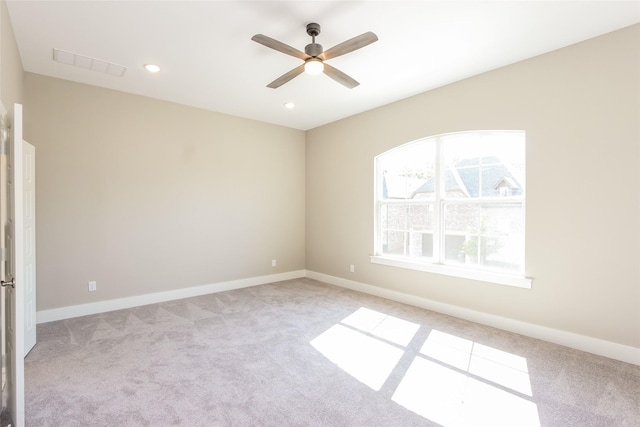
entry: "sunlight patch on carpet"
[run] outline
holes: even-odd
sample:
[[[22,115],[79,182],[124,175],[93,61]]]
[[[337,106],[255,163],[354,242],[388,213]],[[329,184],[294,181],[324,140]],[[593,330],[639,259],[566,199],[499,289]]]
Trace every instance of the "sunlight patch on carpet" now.
[[[362,307],[346,318],[342,320],[342,324],[348,325],[383,339],[402,346],[407,346],[418,330],[420,325],[410,322],[373,310]]]
[[[351,376],[378,392],[396,368],[407,370],[396,372],[397,377],[403,376],[396,388],[390,381],[389,387],[395,387],[391,400],[411,411],[445,427],[471,426],[506,427],[539,427],[540,423],[537,405],[532,400],[532,390],[526,358],[488,346],[448,333],[432,329],[423,343],[418,341],[409,346],[420,328],[419,324],[412,323],[377,311],[362,307],[311,341],[311,345],[329,360]],[[406,363],[403,368],[397,366],[402,356],[409,356],[410,364]]]
[[[462,338],[433,329],[422,347],[420,353],[458,369],[468,372],[528,396],[532,396],[532,392],[526,359],[522,357],[490,347]]]
[[[403,351],[379,340],[370,337],[341,325],[335,325],[310,342],[314,347],[328,359],[350,375],[374,390],[379,391],[389,375],[393,370],[402,355]]]
[[[443,426],[449,427],[453,426],[524,427],[535,427],[540,426],[536,404],[524,398],[455,370],[420,357],[416,357],[393,396],[392,400],[412,411]]]

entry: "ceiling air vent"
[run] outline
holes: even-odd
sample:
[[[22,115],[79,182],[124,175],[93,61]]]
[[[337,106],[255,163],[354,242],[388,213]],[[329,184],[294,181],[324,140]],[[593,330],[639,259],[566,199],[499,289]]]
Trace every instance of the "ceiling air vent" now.
[[[126,71],[127,67],[105,61],[53,48],[53,59],[58,62],[93,71],[104,73],[118,77],[122,77]]]

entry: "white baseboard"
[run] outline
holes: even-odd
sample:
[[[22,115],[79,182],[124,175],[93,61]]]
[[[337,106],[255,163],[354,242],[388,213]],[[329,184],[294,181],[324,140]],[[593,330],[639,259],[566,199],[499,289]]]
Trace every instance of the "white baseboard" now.
[[[307,270],[306,277],[338,286],[422,308],[512,332],[553,343],[640,366],[640,348],[633,347],[547,327],[498,316],[439,302],[408,294],[378,287],[350,280]]]
[[[256,277],[230,281],[155,293],[91,303],[38,311],[36,315],[37,324],[95,314],[162,302],[209,294],[287,280],[305,277],[305,270],[299,270],[283,273]]]

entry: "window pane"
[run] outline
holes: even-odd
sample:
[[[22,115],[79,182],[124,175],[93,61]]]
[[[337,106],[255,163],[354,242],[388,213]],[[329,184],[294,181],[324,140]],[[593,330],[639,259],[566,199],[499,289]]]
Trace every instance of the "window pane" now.
[[[433,198],[433,191],[434,183],[435,159],[435,141],[418,141],[397,148],[378,157],[377,166],[378,179],[382,188],[377,189],[381,195],[381,199],[410,199],[414,198],[425,199]]]
[[[405,232],[391,231],[384,231],[382,243],[383,247],[383,254],[396,255],[405,255]]]
[[[433,204],[410,205],[408,208],[408,222],[411,233],[409,252],[409,256],[413,258],[422,258],[426,257],[431,258],[433,254]]]
[[[408,222],[410,230],[421,231],[432,231],[433,223],[433,207],[432,203],[427,205],[410,205],[408,208]]]
[[[431,258],[433,253],[433,204],[394,204],[385,204],[381,206],[381,222],[383,234],[383,253],[387,254],[400,255],[415,258]]]
[[[445,235],[463,235],[470,232],[472,230],[480,230],[481,211],[480,213],[481,207],[479,204],[471,204],[466,203],[462,204],[447,204],[445,207]]]
[[[405,256],[405,241],[406,225],[407,221],[406,216],[406,206],[402,204],[393,204],[389,205],[382,205],[380,209],[381,233],[382,252],[385,254]]]
[[[409,251],[408,256],[412,258],[418,258],[431,257],[433,252],[433,245],[432,234],[428,233],[411,232],[410,235],[409,247]]]
[[[444,193],[444,198],[510,197],[524,195],[524,178],[525,142],[523,132],[483,132],[451,135],[443,137],[442,147],[444,154]]]
[[[445,238],[444,245],[445,263],[472,266],[484,269],[513,272],[522,270],[524,255],[524,229],[522,204],[518,203],[507,204],[493,203],[458,203],[445,205],[444,216],[444,226]]]
[[[445,249],[445,260],[451,263],[463,264],[465,261],[465,239],[466,239],[464,235],[456,235],[447,234],[445,237],[445,241],[444,245]],[[471,256],[474,257],[473,253]]]
[[[432,258],[433,256],[433,234],[427,233],[423,233],[422,236],[422,256],[428,258]]]
[[[386,214],[383,218],[383,229],[402,230],[406,230],[406,206],[399,204],[392,205],[387,205],[382,208],[386,208]]]
[[[521,236],[492,237],[493,242],[490,243],[492,250],[486,254],[483,265],[491,269],[515,272],[522,270],[523,258],[522,248],[524,247],[524,241]],[[489,246],[488,241],[486,246]]]
[[[486,233],[497,235],[510,235],[517,234],[519,235],[524,233],[524,213],[521,203],[513,204],[497,204],[483,204],[482,206],[485,211],[483,219]]]

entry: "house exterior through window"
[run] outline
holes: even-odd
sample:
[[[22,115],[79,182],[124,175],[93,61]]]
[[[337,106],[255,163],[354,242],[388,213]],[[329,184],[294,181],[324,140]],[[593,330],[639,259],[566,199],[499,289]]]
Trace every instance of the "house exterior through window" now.
[[[375,196],[375,253],[372,262],[391,261],[393,265],[429,270],[429,266],[465,269],[473,278],[473,272],[489,272],[520,277],[524,275],[525,133],[521,131],[475,131],[442,135],[426,138],[403,145],[381,154],[375,158],[376,187]]]

